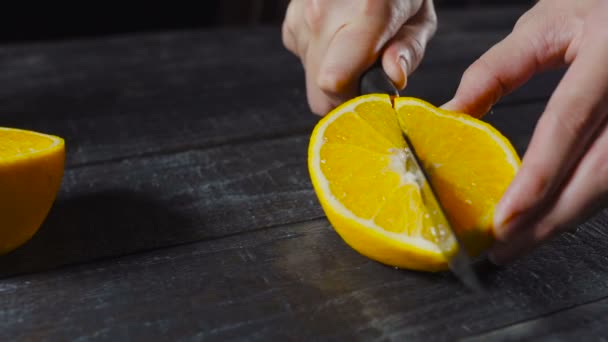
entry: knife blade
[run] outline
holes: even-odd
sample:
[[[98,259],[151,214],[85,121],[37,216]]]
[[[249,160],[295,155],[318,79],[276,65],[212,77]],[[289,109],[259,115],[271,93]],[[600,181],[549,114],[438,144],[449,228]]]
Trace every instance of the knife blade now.
[[[451,239],[456,242],[457,248],[456,253],[448,255],[444,248],[439,248],[445,254],[448,259],[448,265],[452,273],[466,286],[470,289],[476,291],[482,290],[481,282],[472,266],[471,259],[463,246],[462,241],[458,236],[454,230],[431,182],[431,178],[429,176],[416,152],[415,147],[402,129],[402,132],[407,148],[406,170],[414,172],[419,183],[422,199],[429,210],[429,214],[434,223],[433,226],[443,228],[437,231],[447,231],[449,236],[443,236],[442,239]],[[366,94],[377,93],[384,94],[388,94],[391,98],[399,96],[399,91],[384,71],[380,63],[376,63],[363,74],[360,80],[360,94]],[[438,243],[442,242],[438,239]]]

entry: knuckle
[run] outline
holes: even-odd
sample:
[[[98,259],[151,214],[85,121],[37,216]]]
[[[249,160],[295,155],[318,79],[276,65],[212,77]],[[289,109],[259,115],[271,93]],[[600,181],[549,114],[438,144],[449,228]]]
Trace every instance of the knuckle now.
[[[318,88],[325,93],[332,94],[340,93],[342,80],[343,78],[340,72],[335,70],[330,69],[323,72],[325,73],[320,74],[316,81]]]
[[[436,32],[438,23],[438,19],[434,5],[432,0],[426,0],[422,5],[421,11],[423,12],[423,23],[429,32],[430,35],[434,35]]]
[[[478,68],[477,63],[474,63],[474,64],[466,69],[463,73],[461,78],[463,83],[465,83],[471,81],[475,79],[477,74],[478,74],[477,70]]]
[[[547,105],[546,114],[541,118],[542,124],[548,127],[550,132],[554,132],[558,136],[572,139],[580,136],[593,124],[594,120],[593,115],[587,114],[579,114],[575,107],[571,110],[568,108],[556,108],[551,105]],[[568,101],[568,103],[586,103],[583,101],[576,100],[574,101]]]
[[[286,12],[285,17],[283,22],[283,26],[287,26],[291,28],[297,20],[297,5],[298,5],[297,1],[291,1],[288,6]]]
[[[543,23],[548,21],[546,20],[539,20],[538,13],[538,8],[535,6],[530,9],[521,15],[516,21],[513,27],[513,31],[524,29],[529,25],[534,25],[538,23]],[[555,10],[551,12],[555,15]]]
[[[309,28],[313,31],[318,31],[322,24],[324,16],[325,10],[322,9],[325,7],[325,2],[318,0],[306,0],[304,4],[304,13],[303,13],[305,21]]]
[[[435,35],[437,31],[438,27],[438,23],[436,15],[434,17],[426,19],[426,23],[425,26],[427,29],[428,34],[427,32],[428,37],[431,37]]]
[[[290,51],[295,54],[297,54],[297,52],[295,48],[295,44],[292,32],[289,27],[288,25],[284,24],[282,27],[282,42],[285,47]]]
[[[507,84],[496,71],[488,62],[484,56],[481,56],[478,60],[465,70],[462,77],[461,83],[467,85],[467,88],[475,88],[480,81],[483,82],[482,87],[487,90],[484,94],[484,101],[492,105],[499,101],[501,97],[509,92],[509,88]]]
[[[500,96],[509,92],[509,88],[506,83],[497,72],[494,67],[490,65],[486,58],[483,57],[479,59],[478,66],[483,70],[481,71],[487,73],[487,74],[492,83],[496,86],[492,88],[498,89],[498,93],[495,97],[493,101],[494,103],[498,101]]]
[[[518,30],[525,26],[528,21],[529,21],[529,17],[531,16],[530,12],[526,12],[517,19],[513,27],[513,30]]]
[[[552,176],[550,171],[548,171],[546,166],[539,162],[533,162],[528,164],[526,168],[522,168],[522,173],[525,172],[524,176],[527,179],[525,188],[527,193],[529,194],[532,206],[540,203],[547,195],[551,181]]]
[[[428,0],[427,3],[428,8],[427,15],[426,17],[428,22],[429,22],[436,28],[438,22],[438,18],[436,12],[433,2],[434,1]]]
[[[291,2],[287,8],[285,18],[282,24],[281,30],[282,32],[282,41],[285,47],[286,47],[291,51],[295,53],[295,46],[296,44],[294,32],[295,32],[295,26],[298,18],[294,15],[295,9],[295,2]]]

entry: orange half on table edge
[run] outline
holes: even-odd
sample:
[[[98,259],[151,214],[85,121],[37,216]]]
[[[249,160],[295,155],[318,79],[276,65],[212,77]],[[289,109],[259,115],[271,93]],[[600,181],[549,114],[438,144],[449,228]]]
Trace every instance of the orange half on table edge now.
[[[6,254],[16,249],[31,239],[38,230],[45,220],[55,200],[60,187],[64,171],[65,155],[65,139],[55,136],[32,131],[14,128],[0,127],[0,255]]]
[[[308,167],[314,190],[327,217],[334,229],[348,245],[363,255],[387,265],[419,271],[440,271],[448,269],[448,259],[458,247],[450,232],[432,225],[428,209],[421,199],[420,191],[413,173],[407,170],[407,153],[403,133],[407,135],[423,165],[454,229],[470,256],[477,256],[494,242],[492,222],[495,207],[521,165],[520,158],[508,139],[489,124],[466,114],[446,111],[417,98],[397,97],[392,104],[389,95],[370,94],[357,97],[338,106],[319,121],[311,135],[308,153]]]

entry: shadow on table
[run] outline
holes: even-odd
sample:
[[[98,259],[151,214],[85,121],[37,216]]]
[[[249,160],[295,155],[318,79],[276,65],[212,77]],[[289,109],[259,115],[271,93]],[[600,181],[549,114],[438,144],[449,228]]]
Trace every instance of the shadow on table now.
[[[97,193],[68,198],[58,198],[42,227],[31,240],[10,254],[0,257],[0,278],[16,274],[42,271],[67,264],[85,262],[110,256],[117,256],[169,244],[182,235],[179,231],[191,226],[185,218],[172,211],[150,194],[120,190]]]

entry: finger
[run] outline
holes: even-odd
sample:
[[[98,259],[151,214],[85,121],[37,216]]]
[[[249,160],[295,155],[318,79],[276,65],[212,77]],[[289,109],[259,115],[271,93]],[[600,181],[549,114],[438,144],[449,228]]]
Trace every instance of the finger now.
[[[360,8],[357,16],[353,18],[345,18],[343,22],[349,22],[340,28],[326,45],[321,42],[321,50],[326,51],[319,69],[317,83],[321,91],[328,97],[340,102],[357,95],[359,78],[377,59],[386,42],[393,37],[401,26],[419,11],[422,5],[422,0],[402,2],[406,7],[397,10],[393,8],[397,2],[384,4],[379,1],[367,1],[368,7],[363,12]]]
[[[507,238],[521,228],[521,219],[511,220],[515,217],[534,217],[538,220],[560,195],[561,188],[569,178],[581,158],[590,147],[590,143],[604,123],[608,114],[608,69],[595,67],[603,64],[608,57],[608,47],[605,43],[604,33],[600,30],[589,30],[582,41],[577,56],[552,96],[537,126],[519,171],[496,209],[494,220],[496,235]],[[608,14],[604,11],[602,20],[608,20]]]
[[[528,225],[515,236],[507,242],[499,241],[488,251],[488,257],[494,264],[499,265],[506,264],[529,253],[543,242],[554,236],[557,232],[556,230],[548,229],[543,226]]]
[[[315,82],[322,94],[332,101],[332,105],[336,105],[352,97],[356,96],[358,79],[363,71],[367,69],[373,64],[379,49],[378,31],[373,30],[371,31],[364,27],[357,25],[348,25],[341,28],[330,43],[326,53],[319,66],[319,71]]]
[[[556,203],[549,212],[538,222],[530,221],[524,223],[516,234],[511,236],[508,242],[498,241],[488,253],[490,260],[494,263],[499,265],[513,261],[515,258],[523,256],[548,239],[562,232],[574,229],[576,225],[582,223],[605,206],[608,192],[608,149],[608,131],[605,130],[579,165],[575,174]]]
[[[512,237],[508,242],[500,241],[494,244],[488,252],[488,257],[491,262],[497,265],[501,265],[509,263],[515,260],[516,258],[521,257],[529,253],[543,241],[544,241],[550,237],[549,235],[545,235],[546,231],[539,230],[539,228],[535,226],[527,226],[526,229],[522,229],[517,235]]]
[[[476,117],[482,117],[502,97],[508,94],[531,78],[533,74],[563,64],[563,56],[567,47],[564,37],[560,37],[559,41],[549,40],[545,34],[547,30],[528,25],[529,26],[517,29],[485,53],[470,66],[464,73],[454,98],[442,106],[445,109],[467,113]]]
[[[292,30],[285,24],[282,27],[282,41],[284,46],[291,52],[295,55],[298,55],[297,49],[295,44],[296,40]]]
[[[306,82],[306,88],[307,98],[313,113],[320,115],[324,115],[341,103],[339,97],[332,94],[328,94],[322,91],[319,87],[317,80],[319,73],[319,69],[321,61],[319,55],[315,53],[316,49],[311,49],[309,48],[306,59],[306,70],[305,74]]]
[[[423,58],[426,47],[429,41],[436,31],[437,19],[432,1],[425,1],[417,14],[409,20],[386,45],[382,57],[382,65],[387,74],[399,89],[404,89],[407,83],[407,78],[418,66]]]
[[[323,93],[318,84],[318,77],[323,59],[326,53],[327,46],[331,40],[332,36],[344,23],[343,19],[337,13],[345,12],[350,13],[352,10],[352,4],[347,4],[342,1],[309,1],[299,1],[301,5],[293,11],[298,17],[298,22],[301,26],[297,31],[306,36],[301,39],[300,52],[300,57],[305,69],[306,87],[307,99],[313,113],[320,115],[324,115],[339,103],[337,99],[332,96]]]
[[[282,37],[284,46],[299,58],[304,67],[306,82],[305,81],[307,99],[312,112],[321,115],[327,113],[331,108],[328,98],[320,92],[316,83],[320,64],[325,52],[321,50],[319,42],[327,38],[327,31],[333,29],[335,30],[336,20],[329,16],[336,11],[328,6],[345,6],[335,1],[328,2],[307,0],[294,0],[289,3],[282,27]]]
[[[301,58],[303,51],[306,51],[305,46],[309,36],[309,29],[302,18],[300,13],[301,13],[303,5],[303,1],[294,0],[290,2],[287,8],[284,20],[282,24],[282,41],[284,46],[295,55]]]
[[[608,148],[608,130],[604,129],[578,165],[574,174],[564,189],[559,198],[551,209],[537,224],[539,234],[548,235],[571,229],[583,222],[605,205],[608,191]]]

